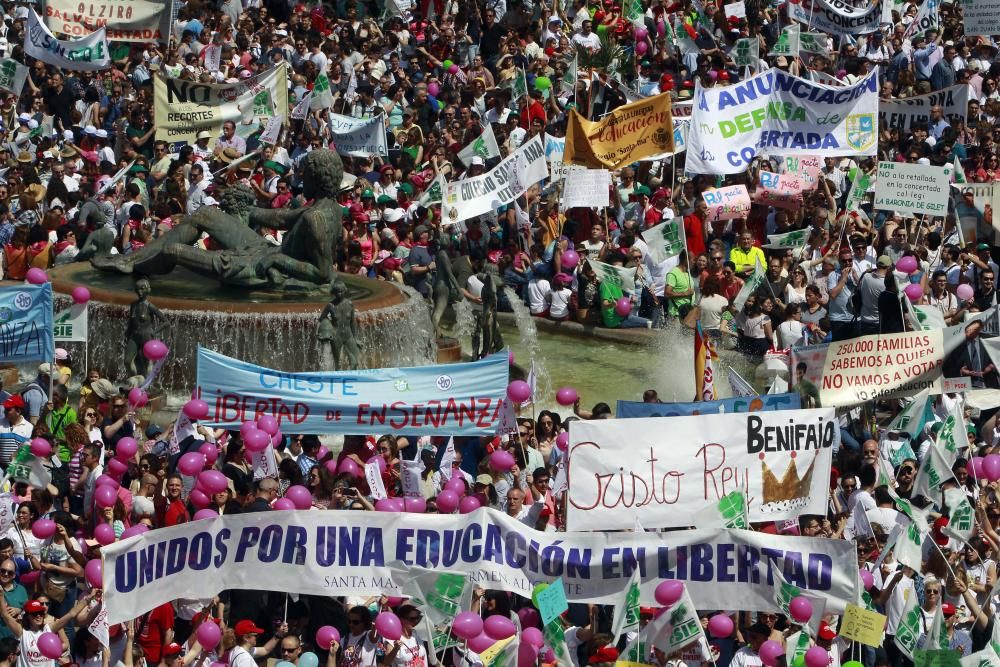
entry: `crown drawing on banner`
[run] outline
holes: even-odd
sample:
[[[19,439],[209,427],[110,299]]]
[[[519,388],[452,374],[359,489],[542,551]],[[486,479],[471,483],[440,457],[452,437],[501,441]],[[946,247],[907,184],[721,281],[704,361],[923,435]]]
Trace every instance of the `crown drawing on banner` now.
[[[780,480],[762,457],[763,499],[764,510],[781,511],[804,506],[808,503],[810,493],[812,476],[816,457],[811,460],[804,474],[800,477],[796,460],[796,452],[790,452],[791,460]]]

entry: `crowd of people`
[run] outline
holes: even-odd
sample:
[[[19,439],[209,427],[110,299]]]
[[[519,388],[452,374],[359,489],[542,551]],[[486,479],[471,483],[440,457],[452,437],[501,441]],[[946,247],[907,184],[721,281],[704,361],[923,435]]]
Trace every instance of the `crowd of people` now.
[[[872,208],[870,192],[853,208],[846,203],[855,180],[875,173],[878,160],[954,166],[973,184],[997,179],[1000,59],[992,39],[964,35],[960,3],[933,3],[938,28],[910,36],[918,3],[893,4],[880,30],[866,35],[826,37],[827,54],[766,56],[789,23],[784,6],[746,0],[742,17],[711,1],[619,0],[554,2],[424,0],[410,8],[395,0],[303,5],[272,0],[190,0],[179,4],[169,43],[112,43],[112,67],[102,71],[63,71],[26,56],[22,47],[30,4],[3,2],[5,54],[30,67],[24,90],[0,94],[0,236],[4,279],[21,281],[29,270],[88,260],[98,252],[132,253],[233,189],[248,191],[258,207],[280,209],[304,206],[301,160],[314,149],[336,147],[328,113],[385,120],[387,155],[344,156],[343,227],[335,268],[374,279],[405,283],[431,298],[438,250],[474,269],[460,287],[461,298],[481,302],[480,271],[493,271],[507,288],[501,309],[520,299],[532,315],[614,328],[661,327],[697,320],[709,335],[754,357],[800,344],[903,331],[916,326],[914,305],[932,307],[947,326],[998,304],[991,212],[969,192],[941,217],[910,218]],[[3,392],[0,461],[11,482],[11,527],[0,540],[0,665],[226,665],[242,667],[271,658],[298,666],[484,664],[462,643],[437,655],[421,632],[419,608],[387,597],[335,597],[237,589],[203,600],[179,599],[101,634],[92,630],[102,595],[83,567],[137,524],[159,530],[195,519],[179,457],[208,446],[228,487],[211,496],[208,508],[219,515],[271,511],[290,487],[307,487],[315,510],[374,511],[370,487],[343,467],[380,457],[388,496],[401,495],[401,460],[422,459],[421,491],[430,514],[449,477],[463,480],[467,494],[538,531],[564,530],[565,434],[573,420],[614,418],[610,405],[520,418],[514,438],[456,438],[450,476],[441,474],[448,439],[364,433],[325,443],[315,435],[285,436],[276,446],[278,476],[255,479],[239,433],[204,428],[172,445],[173,426],[142,422],[117,381],[88,368],[77,397],[72,358],[63,350],[17,393]],[[780,171],[780,160],[757,160],[748,172],[723,178],[684,172],[684,152],[614,171],[608,209],[561,208],[559,179],[547,179],[510,204],[456,225],[442,224],[433,185],[483,174],[528,139],[561,142],[572,108],[595,120],[632,98],[669,92],[679,118],[695,87],[731,86],[749,74],[734,61],[736,39],[758,41],[759,66],[854,81],[878,65],[882,100],[901,99],[963,83],[970,87],[968,109],[949,119],[935,106],[928,124],[880,128],[877,155],[867,158],[826,157],[815,185],[790,209],[754,204],[746,218],[713,220],[702,194],[707,188],[742,183],[755,190],[759,170]],[[855,422],[856,442],[837,451],[827,514],[802,516],[796,525],[754,524],[753,529],[856,542],[859,563],[871,575],[870,606],[887,616],[883,646],[863,648],[837,635],[837,618],[830,615],[810,642],[829,650],[834,667],[857,655],[865,666],[909,666],[895,639],[908,598],[918,596],[924,635],[940,610],[949,647],[964,657],[987,647],[995,634],[1000,518],[997,484],[970,473],[970,461],[997,449],[973,430],[943,487],[961,489],[974,507],[978,535],[964,544],[941,532],[949,508],[913,493],[914,476],[958,397],[945,394],[902,456],[899,432]],[[157,137],[152,82],[158,76],[209,84],[236,83],[284,62],[289,69],[289,113],[325,73],[333,95],[333,106],[288,121],[273,145],[227,120],[218,133],[200,131],[196,144],[177,146]],[[764,641],[787,642],[802,627],[785,614],[745,612],[732,600],[733,633],[710,639],[711,659],[717,666],[758,667]],[[562,620],[572,665],[612,665],[628,640],[610,634],[616,609],[574,602]],[[936,521],[919,569],[898,563],[887,540],[902,510],[898,497],[931,509]],[[656,264],[640,233],[671,219],[682,222],[686,251]],[[515,615],[532,601],[496,590],[477,590],[472,609],[483,615]],[[637,269],[634,294],[599,278],[592,261]],[[372,625],[375,614],[391,608],[404,623],[401,639],[387,639]],[[501,154],[458,158],[488,128]],[[767,249],[769,235],[805,230],[804,248]],[[655,649],[642,661],[659,666],[703,661]],[[517,464],[505,473],[488,466],[489,454],[507,447]],[[223,639],[210,650],[198,643],[198,627],[218,624]],[[101,476],[118,467],[117,496],[98,497]],[[318,628],[337,626],[342,640],[320,646]],[[207,46],[221,48],[219,69],[206,68]],[[760,265],[767,273],[750,294],[743,289]],[[264,239],[279,245],[282,232],[261,227]],[[60,637],[59,657],[47,646],[48,632]],[[642,626],[659,612],[643,606]],[[553,653],[541,651],[538,661],[554,665]]]

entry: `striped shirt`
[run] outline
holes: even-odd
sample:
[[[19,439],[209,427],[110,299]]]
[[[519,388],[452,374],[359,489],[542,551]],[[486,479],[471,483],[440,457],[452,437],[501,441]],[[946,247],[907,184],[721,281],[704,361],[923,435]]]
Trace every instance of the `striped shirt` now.
[[[27,420],[22,417],[19,423],[13,426],[6,418],[0,419],[0,465],[8,466],[19,448],[30,440],[33,430],[33,425]]]

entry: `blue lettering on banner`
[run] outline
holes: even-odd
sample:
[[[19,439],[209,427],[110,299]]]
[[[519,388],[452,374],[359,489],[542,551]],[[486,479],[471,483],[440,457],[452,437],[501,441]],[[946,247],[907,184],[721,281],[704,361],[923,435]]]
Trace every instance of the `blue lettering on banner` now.
[[[616,417],[621,418],[663,417],[723,413],[742,413],[764,411],[792,410],[801,408],[801,401],[798,393],[773,394],[749,397],[735,397],[716,400],[685,403],[648,403],[618,400],[616,410]]]
[[[19,285],[0,288],[0,361],[14,362],[21,361],[40,361],[53,359],[55,352],[53,314],[53,301],[51,284],[47,283],[41,285]]]

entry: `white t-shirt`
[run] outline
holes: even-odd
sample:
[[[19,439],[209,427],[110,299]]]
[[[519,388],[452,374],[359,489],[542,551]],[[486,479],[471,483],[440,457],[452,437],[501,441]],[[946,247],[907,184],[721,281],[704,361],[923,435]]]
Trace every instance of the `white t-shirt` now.
[[[722,313],[729,304],[728,299],[722,295],[717,294],[707,297],[703,296],[698,304],[701,312],[701,321],[702,325],[705,330],[718,330],[720,327]]]
[[[364,633],[360,635],[352,634],[343,639],[343,660],[339,662],[346,667],[357,667],[374,665],[376,661],[377,644],[372,642],[368,633]]]
[[[886,634],[891,635],[895,635],[905,607],[906,601],[910,595],[916,595],[915,587],[912,579],[902,574],[902,578],[893,590],[886,606],[886,614],[887,618],[886,629]],[[885,586],[878,581],[875,582],[879,585],[880,590]],[[877,579],[880,573],[875,571]],[[894,573],[889,574],[890,581]]]
[[[244,648],[237,646],[230,651],[229,663],[229,667],[256,667],[256,663],[252,655]]]
[[[735,653],[730,663],[730,667],[763,667],[763,663],[760,657],[748,646],[744,646]]]
[[[402,637],[399,640],[402,645],[397,653],[393,664],[396,667],[426,667],[427,663],[427,653],[423,643],[414,636],[408,638]]]
[[[549,315],[554,318],[563,318],[569,316],[569,303],[572,296],[572,292],[569,288],[564,287],[549,291],[549,300],[550,302]]]
[[[540,314],[545,312],[548,306],[548,295],[551,291],[550,283],[544,279],[538,279],[528,282],[527,289],[529,310],[531,314]]]
[[[23,628],[19,643],[19,649],[17,659],[17,667],[54,667],[55,661],[42,655],[37,645],[38,638],[44,633],[51,631],[49,626],[45,625],[43,630],[34,632]]]

